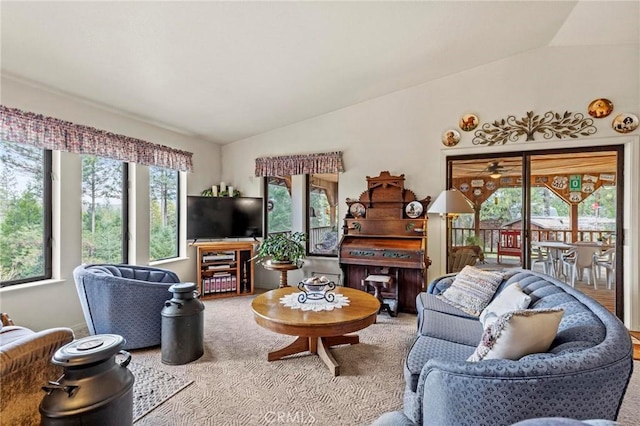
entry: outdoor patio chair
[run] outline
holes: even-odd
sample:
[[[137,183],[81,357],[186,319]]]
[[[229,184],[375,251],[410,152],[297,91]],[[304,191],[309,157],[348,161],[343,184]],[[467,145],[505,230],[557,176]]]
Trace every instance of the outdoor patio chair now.
[[[615,248],[611,248],[601,253],[595,253],[593,260],[595,266],[596,276],[600,279],[600,269],[604,268],[606,272],[607,289],[611,289],[613,281],[615,280]]]
[[[450,272],[458,272],[462,270],[465,266],[470,265],[472,266],[476,264],[478,257],[475,252],[471,250],[464,249],[462,250],[458,250],[449,256],[449,260]]]
[[[534,270],[534,267],[538,264],[542,264],[543,273],[554,277],[556,276],[555,269],[555,263],[548,250],[544,250],[539,247],[532,247],[532,257],[531,270]]]
[[[579,281],[583,279],[584,270],[588,270],[589,274],[586,281],[590,284],[593,280],[594,289],[597,289],[597,283],[595,273],[594,262],[593,258],[595,252],[599,250],[597,247],[589,246],[577,246],[564,253],[561,257],[563,268],[563,272],[569,280],[571,286],[575,288],[575,283],[576,277]]]

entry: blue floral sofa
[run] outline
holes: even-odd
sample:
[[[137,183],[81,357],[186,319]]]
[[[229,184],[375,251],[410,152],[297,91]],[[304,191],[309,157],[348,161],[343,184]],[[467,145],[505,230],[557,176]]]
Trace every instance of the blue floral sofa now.
[[[554,417],[583,420],[600,419],[615,421],[633,369],[632,346],[628,331],[620,320],[597,302],[554,278],[527,270],[505,271],[496,295],[516,282],[530,299],[529,309],[544,310],[561,307],[564,311],[549,349],[543,353],[532,353],[516,360],[502,359],[487,359],[477,362],[466,361],[475,352],[483,335],[483,328],[478,318],[446,303],[439,297],[454,281],[456,273],[435,279],[417,298],[418,316],[418,335],[406,358],[404,369],[406,383],[403,412],[386,413],[373,423],[377,426],[388,425],[466,425],[481,426],[510,425],[528,419]]]
[[[135,349],[159,345],[161,341],[161,312],[165,302],[173,297],[168,289],[172,284],[180,282],[178,276],[170,270],[152,267],[124,264],[83,264],[74,269],[73,275],[83,312],[90,334],[120,334],[126,341],[124,349]]]

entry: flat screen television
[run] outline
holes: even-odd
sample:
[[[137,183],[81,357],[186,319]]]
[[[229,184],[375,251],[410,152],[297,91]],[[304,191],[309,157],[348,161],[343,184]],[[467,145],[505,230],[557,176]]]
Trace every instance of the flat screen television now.
[[[263,237],[263,199],[248,197],[217,197],[187,196],[187,240],[231,238]]]

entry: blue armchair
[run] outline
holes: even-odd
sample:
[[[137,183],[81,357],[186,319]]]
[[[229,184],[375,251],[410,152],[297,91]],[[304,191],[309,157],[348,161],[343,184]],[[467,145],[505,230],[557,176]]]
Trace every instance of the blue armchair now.
[[[90,334],[115,334],[123,336],[126,340],[125,349],[135,349],[159,345],[161,341],[161,312],[165,301],[172,297],[168,289],[172,284],[181,282],[174,272],[164,269],[134,265],[96,264],[87,264],[76,267],[73,273],[77,291]]]

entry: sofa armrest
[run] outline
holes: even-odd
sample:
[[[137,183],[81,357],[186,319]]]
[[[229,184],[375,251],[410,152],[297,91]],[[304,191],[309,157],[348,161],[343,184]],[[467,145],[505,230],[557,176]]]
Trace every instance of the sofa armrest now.
[[[63,371],[62,367],[52,364],[51,359],[53,355],[59,348],[72,341],[74,337],[71,328],[56,328],[35,332],[19,327],[29,332],[27,335],[0,346],[0,380],[2,384],[0,400],[0,411],[2,415],[2,424],[13,425],[35,425],[40,423],[39,405],[44,395],[41,387],[51,380],[58,380]]]
[[[19,339],[10,342],[0,347],[0,376],[4,376],[30,367],[35,362],[44,358],[48,363],[56,350],[74,339],[73,331],[68,328],[52,328],[27,335]]]
[[[488,424],[511,424],[531,417],[564,417],[583,420],[590,419],[615,420],[631,373],[632,363],[627,359],[617,360],[593,369],[575,370],[549,367],[546,372],[526,363],[503,360],[493,360],[477,362],[454,362],[433,358],[426,363],[419,378],[417,391],[422,418],[430,420],[424,424],[476,424],[481,419]],[[517,395],[517,410],[514,409],[513,396]],[[537,367],[544,365],[540,362]]]
[[[435,278],[428,286],[426,292],[430,294],[440,294],[450,287],[456,277],[457,273],[451,273]]]

